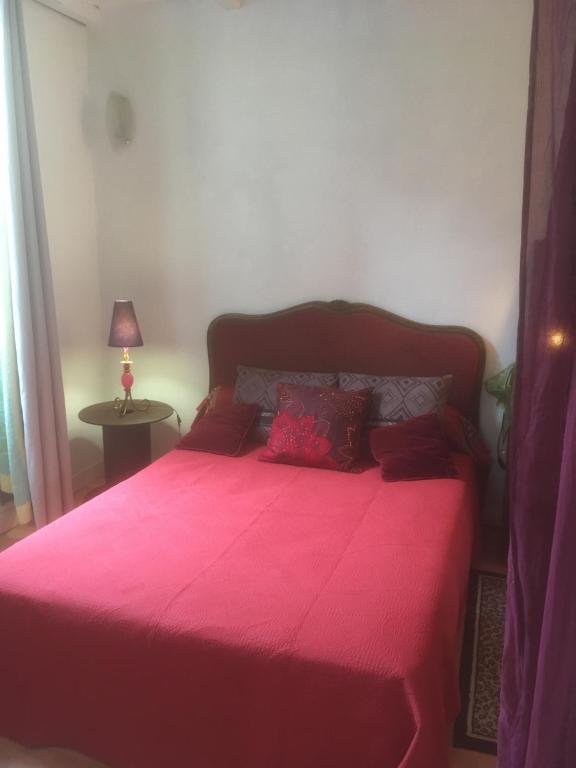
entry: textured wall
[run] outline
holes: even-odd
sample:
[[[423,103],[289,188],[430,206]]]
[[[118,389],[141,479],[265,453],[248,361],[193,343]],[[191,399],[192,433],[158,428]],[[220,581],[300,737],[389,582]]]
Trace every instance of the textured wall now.
[[[382,0],[250,0],[240,10],[228,11],[212,0],[173,1],[107,12],[102,28],[91,33],[92,101],[104,312],[120,294],[135,299],[146,346],[135,355],[138,394],[167,399],[180,409],[187,423],[206,387],[205,329],[210,319],[221,311],[270,311],[308,299],[336,297],[371,302],[421,321],[470,325],[483,335],[488,345],[488,374],[514,359],[524,137],[527,97],[531,4],[526,0],[438,0],[432,3]],[[133,143],[127,148],[112,147],[106,133],[105,102],[111,89],[131,97],[137,126]],[[484,435],[494,444],[497,427],[495,408],[485,399],[482,418]],[[109,383],[115,383],[117,359],[107,352]],[[168,445],[173,437],[159,431],[160,443]]]

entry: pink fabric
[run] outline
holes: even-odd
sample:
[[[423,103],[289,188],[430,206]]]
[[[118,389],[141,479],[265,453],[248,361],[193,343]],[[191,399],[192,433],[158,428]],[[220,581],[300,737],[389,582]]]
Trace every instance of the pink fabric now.
[[[468,456],[454,456],[460,479],[383,484],[378,467],[356,475],[257,461],[260,448],[239,458],[175,450],[153,465],[0,555],[0,734],[29,745],[59,745],[79,750],[116,768],[200,767],[204,768],[448,768],[448,729],[457,709],[458,632],[469,567],[476,508],[472,463]]]

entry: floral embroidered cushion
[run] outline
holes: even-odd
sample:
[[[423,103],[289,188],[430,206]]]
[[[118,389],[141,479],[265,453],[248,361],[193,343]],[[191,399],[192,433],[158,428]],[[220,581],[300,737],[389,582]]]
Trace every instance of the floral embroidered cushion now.
[[[241,403],[254,403],[258,405],[259,411],[250,437],[265,444],[270,436],[271,427],[277,408],[277,384],[281,382],[312,386],[336,387],[338,379],[337,373],[300,372],[282,371],[256,368],[238,365],[234,393],[234,402]]]
[[[358,455],[363,424],[370,405],[370,390],[346,391],[331,387],[309,386],[280,383],[277,385],[278,411],[272,423],[271,432],[265,451],[260,456],[260,460],[345,471],[350,470]]]

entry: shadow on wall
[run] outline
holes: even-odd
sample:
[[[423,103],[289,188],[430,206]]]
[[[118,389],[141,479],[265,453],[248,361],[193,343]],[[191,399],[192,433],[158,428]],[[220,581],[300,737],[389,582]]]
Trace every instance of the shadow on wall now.
[[[174,415],[169,422],[161,422],[152,426],[152,459],[155,460],[174,448],[180,439],[176,422],[176,416]],[[189,430],[182,424],[182,435]]]
[[[75,459],[74,463],[82,467],[82,469],[73,473],[73,487],[75,492],[84,491],[102,483],[104,475],[104,465],[102,448],[97,444],[87,439],[79,437],[74,437],[70,439],[70,448],[71,456]],[[95,439],[100,438],[101,428],[94,426],[95,431],[94,435]]]

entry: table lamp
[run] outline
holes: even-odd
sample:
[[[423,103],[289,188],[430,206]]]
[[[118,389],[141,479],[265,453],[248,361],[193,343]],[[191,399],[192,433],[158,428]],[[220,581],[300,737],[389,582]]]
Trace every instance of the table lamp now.
[[[137,409],[136,405],[132,399],[131,391],[134,381],[134,377],[131,371],[132,362],[129,357],[129,351],[131,347],[143,346],[143,342],[132,301],[128,300],[114,300],[113,312],[109,335],[108,346],[123,349],[121,383],[125,393],[124,400],[116,397],[115,406],[120,417]]]

